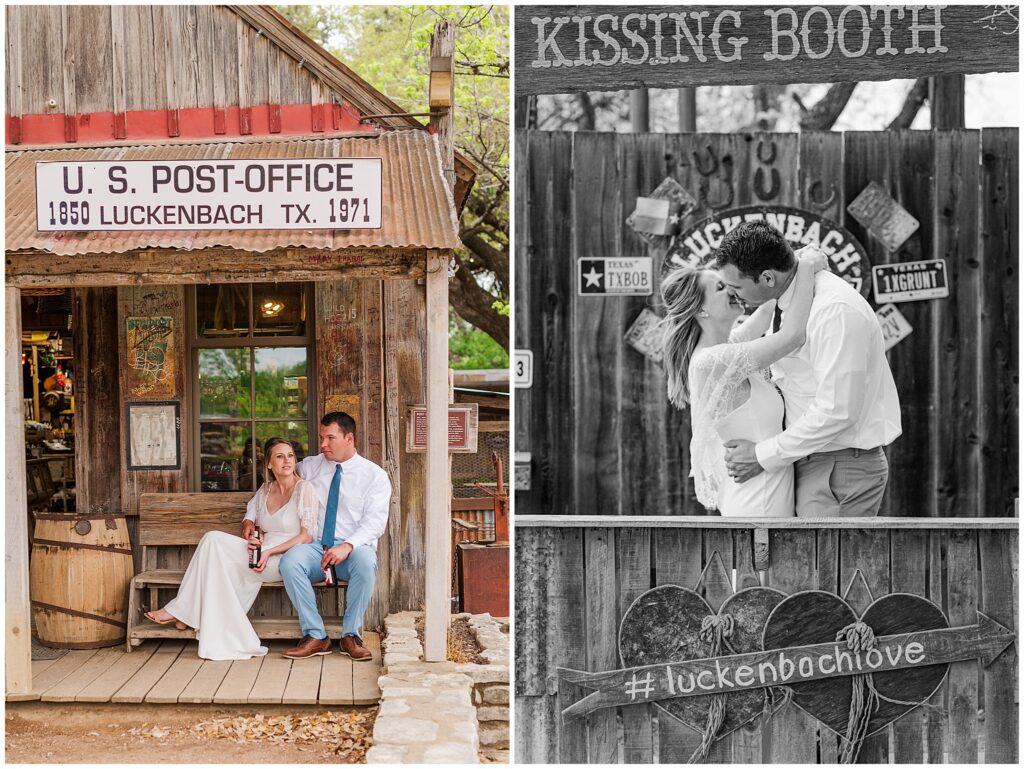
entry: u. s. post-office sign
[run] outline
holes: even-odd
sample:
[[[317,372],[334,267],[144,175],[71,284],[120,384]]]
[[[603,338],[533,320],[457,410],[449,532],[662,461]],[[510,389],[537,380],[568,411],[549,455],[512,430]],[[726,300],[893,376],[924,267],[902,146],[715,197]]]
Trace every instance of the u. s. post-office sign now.
[[[879,265],[873,267],[872,272],[875,300],[877,304],[914,301],[926,299],[949,297],[949,287],[945,260],[940,259]]]
[[[651,257],[587,257],[578,259],[578,292],[580,296],[599,295],[651,295],[653,291],[653,269]]]
[[[379,229],[382,225],[382,160],[378,158],[286,158],[276,159],[89,161],[41,161],[36,163],[36,210],[38,231],[74,231],[312,229]]]

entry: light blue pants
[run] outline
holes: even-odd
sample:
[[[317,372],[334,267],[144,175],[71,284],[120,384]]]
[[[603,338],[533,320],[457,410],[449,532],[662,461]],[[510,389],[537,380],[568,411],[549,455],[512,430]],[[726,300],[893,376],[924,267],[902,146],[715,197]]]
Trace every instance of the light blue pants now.
[[[302,634],[320,640],[327,637],[325,625],[317,609],[313,583],[324,580],[324,572],[320,565],[324,550],[319,542],[293,546],[281,557],[280,570],[287,594],[298,613]],[[363,618],[373,593],[377,566],[376,550],[368,545],[361,545],[353,550],[344,561],[334,568],[339,580],[347,580],[346,599],[342,627],[342,635],[361,636]]]

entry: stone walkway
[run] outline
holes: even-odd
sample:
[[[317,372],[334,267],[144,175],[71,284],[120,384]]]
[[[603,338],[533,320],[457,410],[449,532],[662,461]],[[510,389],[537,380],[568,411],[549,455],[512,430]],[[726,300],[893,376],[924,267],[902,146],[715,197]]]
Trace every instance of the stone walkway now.
[[[381,702],[373,733],[373,745],[367,754],[367,763],[478,763],[481,746],[493,752],[507,750],[509,737],[508,724],[508,636],[489,615],[466,616],[482,650],[481,655],[486,664],[444,662],[428,663],[422,661],[423,651],[415,629],[418,612],[403,612],[386,618],[383,651],[384,674],[378,681],[381,691]]]

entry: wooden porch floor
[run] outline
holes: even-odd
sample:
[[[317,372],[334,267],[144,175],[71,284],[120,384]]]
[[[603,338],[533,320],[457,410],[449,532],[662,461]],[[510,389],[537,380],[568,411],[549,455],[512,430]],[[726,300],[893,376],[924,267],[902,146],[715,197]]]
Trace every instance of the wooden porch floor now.
[[[379,634],[367,632],[363,642],[374,653],[373,661],[357,663],[338,652],[336,641],[331,655],[290,661],[279,653],[295,645],[293,641],[266,641],[270,651],[266,656],[242,661],[209,661],[198,658],[196,641],[148,640],[129,654],[121,646],[96,650],[72,650],[57,660],[33,660],[33,692],[26,695],[9,695],[7,701],[167,703],[354,705],[371,705],[379,702],[380,692],[377,683],[381,670]]]

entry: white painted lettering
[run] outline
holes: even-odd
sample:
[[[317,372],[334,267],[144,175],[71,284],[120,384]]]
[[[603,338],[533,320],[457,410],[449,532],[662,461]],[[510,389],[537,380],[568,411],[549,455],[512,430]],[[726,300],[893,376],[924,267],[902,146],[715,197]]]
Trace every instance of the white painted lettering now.
[[[649,55],[649,47],[647,41],[636,31],[628,27],[632,19],[638,22],[638,29],[642,30],[646,29],[647,23],[646,17],[642,14],[632,13],[627,15],[623,18],[622,25],[622,30],[625,35],[632,43],[631,48],[638,46],[642,48],[643,53],[637,58],[632,58],[626,49],[623,49],[621,61],[625,64],[643,64],[647,59]]]
[[[785,657],[784,653],[779,653],[779,667],[781,675],[781,680],[784,682],[790,679],[796,671],[796,667],[793,662]]]
[[[586,30],[587,23],[591,20],[592,16],[572,16],[572,22],[578,26],[578,34],[577,38],[578,50],[578,56],[574,63],[575,66],[590,66],[594,63],[589,61],[586,54],[586,44],[589,39]]]
[[[535,17],[530,20],[537,27],[538,35],[537,39],[538,49],[537,57],[531,63],[532,68],[546,68],[563,66],[572,67],[571,61],[564,56],[558,46],[555,37],[562,27],[570,21],[570,17],[557,17],[553,19],[549,17]],[[553,20],[555,25],[549,35],[545,36],[545,26]],[[554,61],[550,61],[545,57],[549,48],[555,57]]]
[[[828,10],[820,6],[813,6],[805,12],[801,33],[804,51],[810,59],[822,59],[828,57],[833,48],[835,36],[835,27],[831,15]],[[826,45],[821,51],[812,50],[810,39],[811,35],[811,19],[816,13],[824,16],[827,25],[820,32],[825,35]]]
[[[702,670],[697,676],[697,684],[701,689],[708,690],[713,690],[715,685],[714,680],[714,675],[709,670]],[[702,683],[702,680],[705,675],[710,678],[710,682],[707,686]]]
[[[704,11],[692,11],[688,13],[670,13],[669,15],[675,23],[675,32],[673,36],[676,46],[676,54],[669,59],[669,63],[685,63],[690,60],[682,51],[682,41],[684,37],[689,45],[693,54],[697,60],[703,63],[708,61],[703,49],[705,36],[703,32],[703,18],[710,16],[710,12]],[[696,22],[697,31],[695,36],[690,30],[686,22],[687,15]]]
[[[747,665],[742,665],[737,668],[735,672],[734,677],[736,684],[740,686],[752,686],[754,681],[753,674],[753,669]]]
[[[943,53],[948,52],[949,48],[941,44],[941,33],[945,26],[941,22],[941,5],[932,5],[924,6],[910,5],[909,9],[911,13],[911,23],[910,27],[911,37],[911,46],[904,50],[904,54],[921,53]],[[931,32],[934,44],[926,49],[920,46],[920,36],[921,32]],[[927,24],[919,22],[919,14],[925,7],[933,12],[933,23]]]
[[[618,27],[618,21],[617,16],[610,14],[603,14],[596,17],[594,24],[594,31],[598,38],[604,45],[604,49],[611,48],[614,50],[614,54],[608,59],[601,58],[601,52],[597,50],[591,52],[595,63],[600,65],[609,66],[616,64],[619,60],[621,53],[621,46],[618,40],[603,30],[601,26],[603,22],[611,21],[609,29],[614,32]]]
[[[879,14],[883,15],[883,24],[882,29],[884,40],[884,46],[875,50],[875,55],[879,56],[886,55],[898,55],[899,51],[893,46],[891,41],[892,33],[894,29],[892,25],[892,15],[895,11],[898,19],[903,19],[905,14],[903,7],[886,5],[887,6],[871,6],[871,19],[874,20]]]
[[[764,14],[771,18],[771,28],[772,50],[763,54],[763,58],[767,61],[779,60],[788,61],[796,58],[800,49],[800,43],[796,33],[798,26],[798,18],[796,12],[790,8],[784,8],[773,10],[769,8],[764,10]],[[790,52],[783,55],[780,50],[780,41],[783,36],[788,37],[791,45]],[[782,14],[788,14],[790,29],[780,29],[779,21]]]
[[[924,661],[924,649],[923,645],[917,642],[912,642],[907,645],[905,652],[905,658],[912,664],[918,664]]]
[[[654,43],[654,54],[649,62],[652,65],[660,65],[668,62],[668,59],[663,57],[662,50],[662,43],[663,39],[661,25],[662,20],[668,17],[667,13],[653,14],[648,14],[649,21],[653,22],[654,28],[654,33],[652,40]]]
[[[842,54],[848,58],[859,58],[864,56],[870,44],[871,30],[870,23],[866,12],[862,6],[856,5],[848,5],[841,12],[838,21],[838,46]],[[846,44],[846,35],[848,31],[852,32],[847,23],[847,16],[854,13],[860,14],[861,20],[860,31],[862,35],[861,48],[856,51],[849,49]]]
[[[733,53],[727,56],[723,53],[719,44],[721,36],[720,28],[723,18],[730,18],[736,31],[741,27],[740,13],[729,10],[720,12],[716,19],[710,37],[715,54],[720,62],[726,63],[740,60],[742,57],[741,48],[749,41],[749,37],[729,37],[726,41],[732,46]]]

